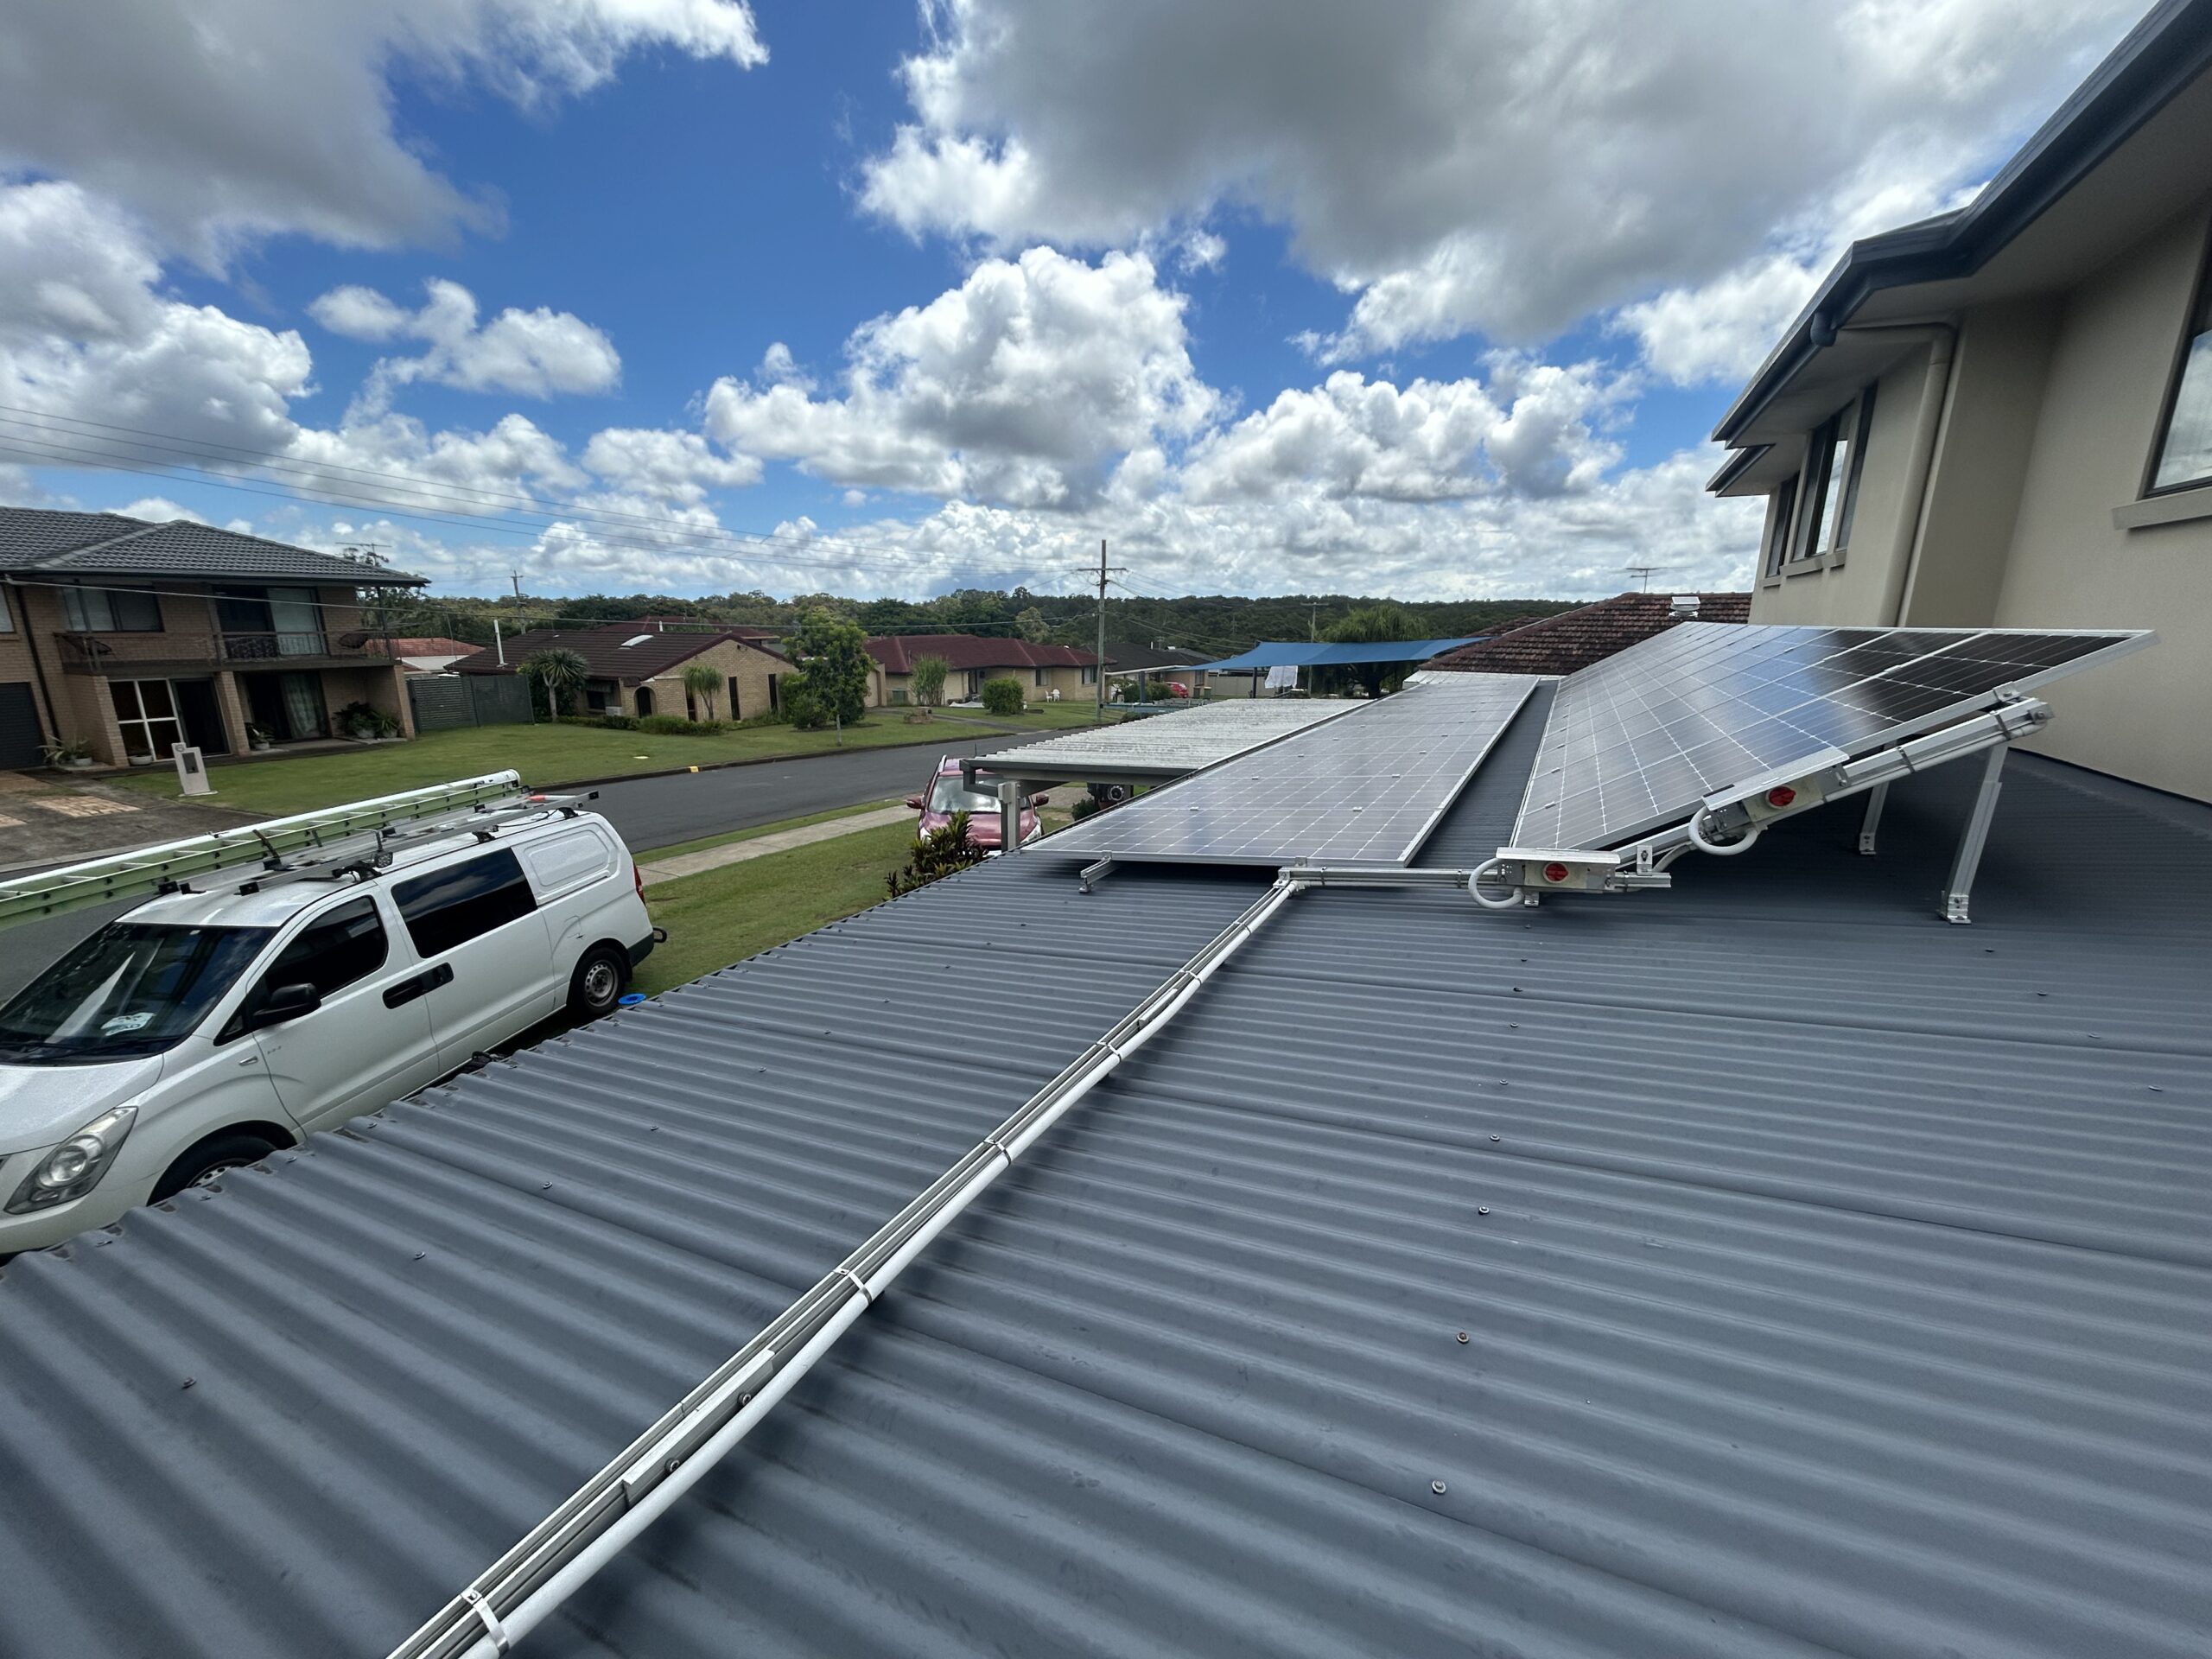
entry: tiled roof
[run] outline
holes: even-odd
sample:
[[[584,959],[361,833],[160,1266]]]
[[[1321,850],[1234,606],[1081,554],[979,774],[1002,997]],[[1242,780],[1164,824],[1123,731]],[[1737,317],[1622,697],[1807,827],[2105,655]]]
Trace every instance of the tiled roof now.
[[[345,586],[422,586],[427,579],[222,528],[182,520],[155,524],[113,514],[65,512],[0,507],[0,568],[45,575],[114,575],[291,581]]]
[[[506,638],[502,647],[486,647],[448,666],[462,673],[503,674],[516,672],[520,663],[537,651],[558,647],[574,651],[584,659],[592,677],[631,682],[652,679],[721,643],[747,644],[772,656],[781,656],[764,630],[732,627],[709,631],[660,630],[637,621],[615,621],[579,629],[536,629]]]
[[[2206,810],[2015,755],[1967,928],[1932,916],[1974,769],[1941,768],[1895,786],[1875,859],[1854,854],[1855,804],[1775,825],[1751,856],[1679,866],[1678,889],[1492,916],[1459,895],[1327,888],[1300,897],[939,1238],[741,1446],[517,1650],[574,1659],[866,1654],[1542,1654],[1589,1659],[1773,1659],[1797,1654],[2202,1659],[2212,1599],[2212,1039],[2202,1018],[2212,889]],[[1254,899],[1262,885],[1224,870],[1123,869],[1085,895],[1055,860],[992,861],[535,1048],[0,1275],[0,1650],[44,1655],[381,1656]],[[1430,850],[1494,847],[1520,783],[1509,766],[1449,813]],[[2083,880],[2081,849],[2158,880]],[[988,957],[1006,994],[978,997],[967,966]]]
[[[932,656],[943,658],[952,670],[1092,665],[1097,660],[1094,652],[1070,646],[1033,644],[1020,639],[954,634],[880,636],[868,640],[866,649],[889,674],[908,674],[915,659]]]
[[[1741,624],[1749,620],[1751,598],[1748,594],[1724,593],[1698,594],[1699,608],[1693,617],[1678,616],[1673,611],[1675,594],[1630,593],[1523,624],[1429,660],[1425,669],[1566,676],[1611,656],[1684,620]]]
[[[390,642],[392,655],[404,657],[460,656],[474,653],[481,648],[474,644],[442,637],[420,637],[401,638],[395,637]]]

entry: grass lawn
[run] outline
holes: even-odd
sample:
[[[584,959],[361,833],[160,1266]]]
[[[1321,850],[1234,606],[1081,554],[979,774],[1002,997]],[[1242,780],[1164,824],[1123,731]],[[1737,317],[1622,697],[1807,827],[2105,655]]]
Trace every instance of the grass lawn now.
[[[279,817],[515,767],[533,787],[669,770],[689,766],[834,751],[834,734],[776,726],[734,730],[710,736],[658,735],[584,726],[506,725],[431,734],[411,741],[208,768],[216,793],[207,804]],[[880,715],[843,733],[843,747],[936,742],[944,732],[972,733],[974,727],[914,726]],[[163,770],[105,780],[164,799],[181,799],[173,771]]]
[[[913,843],[912,825],[903,823],[879,827],[658,885],[648,890],[648,908],[655,923],[667,929],[671,936],[639,969],[632,988],[652,995],[789,940],[887,899],[887,873],[906,863]],[[764,826],[757,834],[789,828],[806,820]]]

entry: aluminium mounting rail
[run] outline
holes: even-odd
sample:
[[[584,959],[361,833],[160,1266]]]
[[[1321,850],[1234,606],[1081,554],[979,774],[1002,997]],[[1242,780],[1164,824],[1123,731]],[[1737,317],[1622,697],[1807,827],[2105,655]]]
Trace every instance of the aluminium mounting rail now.
[[[390,1659],[486,1659],[508,1651],[740,1442],[929,1243],[1076,1103],[1166,1025],[1217,971],[1303,887],[1285,872],[1261,898],[881,1228],[706,1378],[393,1651]]]
[[[518,772],[509,770],[217,832],[0,880],[0,928],[92,906],[153,893],[195,876],[248,864],[268,864],[289,853],[327,849],[346,839],[367,836],[409,821],[478,809],[520,796],[522,786]]]

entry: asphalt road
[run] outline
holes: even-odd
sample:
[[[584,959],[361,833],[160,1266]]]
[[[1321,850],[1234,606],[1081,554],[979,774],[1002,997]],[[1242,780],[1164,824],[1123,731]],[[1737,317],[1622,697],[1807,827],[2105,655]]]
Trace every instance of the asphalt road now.
[[[786,761],[603,784],[595,805],[636,852],[849,805],[903,797],[925,789],[940,751],[918,746],[796,758]],[[79,939],[138,900],[7,929],[0,955],[0,1000],[10,995]],[[947,742],[941,752],[968,755],[1038,740],[1001,729],[963,727],[966,737]]]

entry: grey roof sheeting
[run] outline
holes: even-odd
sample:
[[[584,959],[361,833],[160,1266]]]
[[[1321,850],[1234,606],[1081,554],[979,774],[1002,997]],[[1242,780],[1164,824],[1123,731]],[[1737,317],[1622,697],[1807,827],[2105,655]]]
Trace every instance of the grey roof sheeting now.
[[[734,1456],[519,1650],[556,1656],[1008,1652],[2202,1655],[2212,1633],[2212,1034],[2202,1021],[2212,812],[2016,758],[1967,929],[1930,917],[1967,778],[1936,773],[1895,790],[1878,860],[1853,857],[1847,806],[1778,824],[1751,857],[1681,866],[1678,890],[1494,916],[1449,894],[1308,893],[935,1245]],[[12,1264],[0,1285],[0,1650],[379,1654],[1258,893],[1253,879],[1154,868],[1118,874],[1085,899],[1052,861],[1001,860],[500,1065],[92,1244]],[[981,999],[941,969],[988,950],[1007,990]],[[1446,820],[1428,859],[1478,833]]]
[[[117,515],[0,508],[0,567],[20,572],[60,575],[134,575],[281,580],[360,586],[423,586],[427,579],[230,530],[181,519],[160,524]]]

